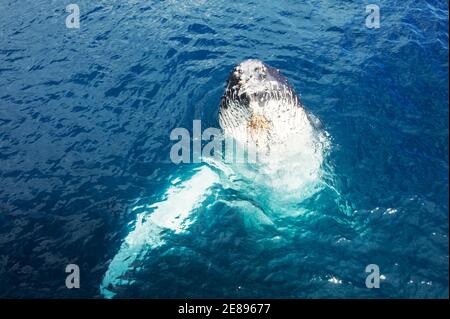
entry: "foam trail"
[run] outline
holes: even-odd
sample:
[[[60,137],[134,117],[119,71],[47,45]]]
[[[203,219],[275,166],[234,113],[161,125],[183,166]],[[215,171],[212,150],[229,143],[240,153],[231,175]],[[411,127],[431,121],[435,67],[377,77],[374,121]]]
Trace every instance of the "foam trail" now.
[[[187,220],[195,208],[197,208],[206,197],[214,184],[219,181],[219,177],[208,166],[203,166],[197,170],[191,178],[181,183],[171,186],[167,191],[165,195],[165,199],[157,203],[147,206],[152,210],[143,212],[137,215],[135,223],[135,227],[127,236],[124,240],[117,254],[115,255],[110,264],[100,287],[100,293],[106,298],[111,298],[115,296],[114,288],[131,284],[132,280],[126,277],[128,271],[138,267],[134,263],[140,259],[148,249],[152,249],[161,246],[165,242],[161,237],[161,233],[168,230],[178,233],[184,232],[193,220]]]

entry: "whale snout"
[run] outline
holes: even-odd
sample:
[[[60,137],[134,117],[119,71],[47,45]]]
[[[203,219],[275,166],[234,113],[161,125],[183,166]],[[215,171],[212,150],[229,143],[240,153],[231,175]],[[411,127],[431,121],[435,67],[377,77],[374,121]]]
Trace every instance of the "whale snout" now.
[[[264,88],[261,85],[266,77],[267,68],[260,60],[245,60],[235,67],[230,74],[227,83],[227,87],[224,96],[223,95],[221,106],[226,109],[230,104],[237,105],[241,107],[249,107],[250,101],[251,99],[255,98],[258,88],[262,92]]]
[[[234,68],[229,77],[228,82],[229,83],[228,88],[231,89],[228,93],[233,97],[240,99],[244,98],[249,99],[255,98],[270,91],[275,86],[277,86],[280,76],[277,70],[264,64],[261,60],[251,59],[242,62]],[[271,83],[272,87],[269,86]]]
[[[251,81],[255,83],[259,82],[263,82],[267,76],[267,68],[262,61],[258,60],[245,60],[235,67],[229,77],[239,85],[243,85]]]
[[[280,74],[279,70],[269,66],[257,59],[248,59],[237,65],[232,71],[229,76],[225,93],[222,99],[221,107],[226,108],[231,104],[234,106],[249,107],[251,103],[262,106],[269,99],[277,98],[277,94],[281,98],[284,93],[291,90],[286,78]]]

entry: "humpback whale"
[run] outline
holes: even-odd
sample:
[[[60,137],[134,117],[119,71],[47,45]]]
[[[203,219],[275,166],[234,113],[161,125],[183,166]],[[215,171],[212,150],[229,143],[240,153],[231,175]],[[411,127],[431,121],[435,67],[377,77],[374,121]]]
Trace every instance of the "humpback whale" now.
[[[100,287],[100,293],[106,298],[113,298],[117,291],[133,283],[128,274],[133,271],[147,250],[162,246],[165,242],[163,234],[168,231],[177,234],[184,232],[195,219],[195,212],[206,198],[211,195],[217,185],[229,187],[236,187],[247,192],[246,196],[258,205],[248,210],[258,215],[258,220],[269,225],[271,221],[264,210],[273,211],[278,213],[312,195],[321,187],[321,167],[328,141],[327,134],[320,127],[320,123],[316,117],[307,111],[286,78],[277,70],[256,59],[244,60],[231,71],[219,107],[219,124],[224,136],[234,140],[238,148],[251,148],[259,154],[257,163],[229,164],[213,159],[195,168],[187,179],[172,181],[160,202],[140,207],[141,213],[137,214],[131,230],[123,241],[117,253],[110,262]],[[254,204],[241,202],[235,204],[246,209]],[[241,182],[247,187],[237,186]]]

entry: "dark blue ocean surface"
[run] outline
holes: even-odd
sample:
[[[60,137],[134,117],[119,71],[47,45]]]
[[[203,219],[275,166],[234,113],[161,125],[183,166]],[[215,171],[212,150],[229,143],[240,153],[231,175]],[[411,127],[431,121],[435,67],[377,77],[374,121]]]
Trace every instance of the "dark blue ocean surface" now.
[[[269,231],[253,230],[238,211],[227,205],[227,198],[243,196],[246,190],[230,195],[224,189],[219,201],[209,197],[195,213],[197,218],[186,233],[165,235],[165,244],[149,250],[136,268],[132,284],[119,291],[117,297],[284,297],[291,298],[350,297],[448,298],[449,169],[448,36],[448,1],[378,1],[381,11],[380,29],[368,29],[365,24],[367,1],[177,1],[71,1],[79,5],[81,16],[80,29],[66,29],[66,1],[25,1],[1,0],[0,5],[0,298],[102,297],[99,288],[110,263],[134,224],[136,203],[159,201],[170,180],[183,175],[192,165],[177,166],[169,161],[170,131],[176,127],[191,128],[193,119],[201,119],[203,127],[218,127],[217,114],[226,79],[233,66],[247,58],[258,58],[282,71],[302,98],[304,105],[319,118],[330,137],[330,151],[326,159],[335,192],[326,188],[300,204],[305,214],[294,214],[273,221],[277,229]],[[81,267],[80,289],[67,289],[65,267],[72,263]],[[367,264],[378,264],[382,277],[379,289],[366,289]]]

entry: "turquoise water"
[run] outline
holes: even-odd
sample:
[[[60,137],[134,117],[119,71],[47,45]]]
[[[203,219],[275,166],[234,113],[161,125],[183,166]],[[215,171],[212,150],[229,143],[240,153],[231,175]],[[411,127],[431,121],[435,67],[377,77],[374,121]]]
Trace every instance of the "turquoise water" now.
[[[80,29],[66,29],[65,1],[3,1],[0,7],[0,298],[100,297],[100,284],[124,239],[133,229],[140,210],[132,208],[160,201],[173,179],[189,180],[196,165],[173,165],[169,159],[171,130],[176,127],[191,128],[193,119],[201,119],[204,127],[218,127],[217,112],[226,79],[233,66],[247,58],[257,58],[280,69],[300,95],[306,107],[319,118],[330,137],[330,149],[323,165],[326,186],[284,214],[271,213],[268,204],[260,208],[271,217],[271,228],[253,221],[244,208],[231,205],[232,201],[249,202],[246,189],[232,190],[217,185],[194,212],[195,220],[183,234],[164,233],[164,245],[144,248],[144,256],[133,266],[136,271],[126,274],[131,283],[117,290],[117,297],[217,297],[356,298],[388,297],[413,298],[448,297],[448,4],[443,1],[381,1],[381,28],[372,30],[365,27],[365,2],[355,1],[241,1],[77,1],[81,14]],[[70,263],[79,265],[81,273],[80,289],[66,289],[64,267]],[[377,264],[383,277],[379,289],[366,289],[366,265]]]

